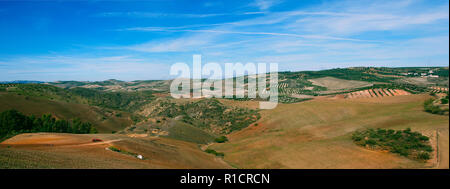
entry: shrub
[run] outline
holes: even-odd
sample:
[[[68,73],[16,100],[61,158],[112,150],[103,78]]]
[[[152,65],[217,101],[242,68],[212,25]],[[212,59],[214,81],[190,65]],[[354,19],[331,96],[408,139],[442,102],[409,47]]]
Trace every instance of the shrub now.
[[[111,146],[107,149],[109,149],[116,152],[121,152],[121,150],[113,146]]]
[[[448,109],[444,109],[444,110],[442,109],[438,106],[433,104],[434,100],[433,99],[429,99],[424,102],[424,109],[425,111],[433,114],[437,114],[442,115],[446,113],[447,111],[448,113]],[[442,98],[441,101],[442,103]]]
[[[430,140],[429,139],[429,137],[425,136],[421,136],[420,135],[419,140],[426,141]]]
[[[365,143],[367,145],[371,145],[372,146],[377,144],[378,143],[374,140],[372,139],[368,139],[370,140],[366,140]]]
[[[371,149],[387,150],[393,153],[419,160],[426,160],[428,153],[433,151],[433,150],[429,143],[429,137],[425,136],[420,133],[413,131],[409,128],[402,130],[397,130],[397,131],[390,129],[389,130],[381,129],[373,130],[375,129],[367,129],[363,131],[357,131],[353,133],[352,138],[355,144],[362,146],[370,146]]]
[[[431,158],[430,157],[429,153],[425,152],[421,152],[417,155],[417,159],[423,160],[427,160]]]
[[[353,135],[352,138],[354,141],[361,141],[363,139],[362,136],[358,135]]]
[[[216,156],[220,157],[224,157],[225,154],[221,152],[218,152],[214,150],[210,149],[206,149],[205,152],[207,153],[214,154]]]
[[[215,142],[219,143],[223,143],[228,141],[227,137],[225,136],[221,136],[217,138],[216,137]]]

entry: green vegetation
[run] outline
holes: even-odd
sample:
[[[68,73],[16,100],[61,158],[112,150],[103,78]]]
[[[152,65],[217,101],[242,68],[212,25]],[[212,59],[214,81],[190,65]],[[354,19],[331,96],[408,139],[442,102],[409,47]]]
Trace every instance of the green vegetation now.
[[[74,133],[78,134],[87,133],[97,133],[97,130],[89,123],[83,123],[77,118],[70,121],[64,120],[57,120],[49,114],[44,115],[40,118],[36,118],[34,115],[30,116],[23,115],[23,114],[15,110],[8,110],[0,113],[0,138],[11,136],[21,133],[40,132],[47,132],[70,133]]]
[[[447,106],[447,108],[441,108],[441,106],[440,105],[435,103],[436,100],[434,99],[429,99],[424,102],[424,110],[427,112],[434,114],[443,115],[448,114],[449,110]],[[442,103],[442,99],[441,98],[441,103],[443,104],[445,103]],[[447,98],[447,102],[448,104],[448,100]]]
[[[374,82],[372,81],[381,82],[389,82],[396,78],[390,77],[382,77],[375,75],[371,73],[370,72],[372,68],[366,67],[358,67],[360,68],[342,69],[340,68],[327,70],[317,71],[307,71],[301,72],[306,74],[308,78],[312,78],[331,77],[335,77],[341,79],[352,80],[365,81],[369,81]]]
[[[120,153],[127,155],[133,156],[136,157],[139,155],[136,153],[131,152],[123,150],[119,148],[112,146],[111,146],[107,148],[109,149],[109,150]]]
[[[46,99],[85,104],[118,110],[124,111],[131,112],[135,111],[152,100],[154,99],[152,92],[148,91],[136,92],[106,92],[93,89],[82,88],[78,87],[70,89],[66,89],[50,85],[42,84],[18,84],[15,89],[10,91],[21,95],[38,97]]]
[[[449,94],[447,93],[448,94],[444,97],[440,99],[442,105],[443,104],[448,104],[449,102]]]
[[[214,155],[219,157],[223,157],[226,155],[224,153],[215,151],[215,150],[210,149],[206,149],[205,152],[207,153],[214,154]]]
[[[154,98],[151,92],[147,91],[139,92],[105,92],[91,89],[81,88],[74,88],[69,91],[74,94],[82,97],[88,100],[88,104],[97,106],[119,110],[130,112],[134,112],[144,105],[150,102]]]
[[[225,136],[221,136],[217,138],[214,140],[216,143],[224,143],[228,141],[228,138]]]
[[[433,151],[433,150],[429,143],[429,138],[425,136],[418,132],[412,132],[411,129],[399,130],[396,131],[391,129],[387,130],[378,128],[379,129],[369,129],[362,131],[358,131],[354,132],[352,136],[352,140],[358,145],[367,147],[373,149],[382,150],[386,150],[407,157],[420,160],[426,160],[430,158],[429,153]]]
[[[260,118],[258,111],[245,108],[229,107],[224,105],[216,99],[203,99],[196,102],[190,102],[182,104],[178,104],[167,100],[163,100],[156,102],[155,106],[159,106],[152,111],[148,117],[163,117],[174,118],[180,116],[182,122],[190,124],[203,130],[217,134],[227,134],[239,130],[248,126]]]
[[[198,128],[182,122],[178,121],[177,120],[176,124],[168,129],[169,133],[170,134],[166,137],[184,141],[197,143],[200,144],[205,144],[210,142],[214,140],[214,136],[209,133],[202,130]]]
[[[111,133],[112,129],[118,131],[132,124],[130,117],[132,114],[125,112],[84,104],[68,102],[56,100],[52,100],[29,96],[21,95],[11,92],[6,93],[0,93],[0,112],[8,110],[14,109],[26,115],[35,115],[36,117],[40,117],[45,114],[51,114],[59,119],[70,120],[74,118],[80,118],[81,121],[93,124],[100,133]],[[117,113],[121,113],[122,117],[113,116]]]
[[[353,68],[342,68],[317,71],[283,72],[279,72],[279,92],[280,96],[289,96],[292,94],[299,94],[316,96],[319,95],[333,95],[368,89],[377,88],[401,89],[414,94],[421,93],[429,91],[428,85],[433,84],[437,86],[448,87],[448,68],[430,67],[391,68],[383,67],[357,67]],[[339,86],[334,86],[330,88],[323,86],[317,86],[317,83],[313,84],[310,79],[319,80],[319,81],[324,78],[332,78],[344,80],[343,82],[349,82],[340,86],[343,89],[331,89]],[[357,86],[357,81],[363,81],[368,83],[368,85],[373,84],[373,86]],[[430,77],[422,78],[421,74],[428,75],[438,75],[440,78]],[[288,98],[285,100],[280,98],[279,102],[284,103],[291,103]],[[327,80],[323,80],[326,84]]]

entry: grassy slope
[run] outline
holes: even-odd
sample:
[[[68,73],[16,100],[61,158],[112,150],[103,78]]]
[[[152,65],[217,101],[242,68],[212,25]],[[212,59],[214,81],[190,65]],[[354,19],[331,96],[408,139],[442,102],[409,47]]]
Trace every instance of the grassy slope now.
[[[196,144],[165,138],[133,138],[115,134],[81,134],[77,135],[73,134],[35,133],[33,134],[22,134],[14,137],[0,144],[0,168],[185,168],[189,169],[196,168],[230,168],[229,166],[212,155],[201,151]],[[129,155],[106,150],[109,145],[130,152],[143,155],[145,159],[141,160]],[[106,142],[111,140],[114,142],[104,144],[91,142],[91,138],[99,138]]]
[[[113,115],[107,115],[101,108],[81,104],[77,104],[57,101],[53,101],[40,98],[28,97],[11,93],[0,92],[0,111],[4,111],[10,109],[15,109],[27,115],[33,114],[39,116],[43,114],[50,113],[58,118],[67,119],[72,119],[77,117],[83,120],[91,123],[97,128],[99,132],[111,133],[111,131],[119,131],[132,123],[128,118],[128,114],[121,111],[122,117],[117,117]],[[104,116],[106,119],[102,120]]]
[[[166,137],[179,140],[196,143],[201,144],[206,144],[206,143],[214,141],[216,137],[213,135],[189,124],[179,121],[173,121],[173,125],[169,128],[169,135]]]
[[[413,95],[409,96],[400,96],[351,100],[347,99],[333,100],[321,99],[295,104],[279,104],[276,109],[261,112],[263,118],[255,125],[229,135],[230,142],[222,144],[216,144],[210,147],[225,154],[225,161],[240,168],[414,168],[426,166],[424,164],[390,153],[369,151],[354,144],[351,139],[351,133],[357,129],[366,128],[375,128],[380,127],[384,128],[403,129],[409,127],[414,130],[425,131],[440,129],[448,132],[449,120],[448,116],[440,116],[427,113],[423,111],[423,101],[429,97],[425,95]],[[439,135],[442,140],[448,140],[448,136]],[[448,153],[443,159],[448,162]],[[448,152],[448,145],[442,150]]]

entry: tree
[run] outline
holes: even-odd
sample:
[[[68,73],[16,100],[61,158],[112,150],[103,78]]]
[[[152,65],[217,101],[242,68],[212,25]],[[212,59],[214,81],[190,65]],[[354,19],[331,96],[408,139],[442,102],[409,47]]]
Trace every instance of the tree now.
[[[227,137],[225,136],[221,136],[217,138],[216,137],[215,142],[219,143],[223,143],[228,141]]]
[[[20,133],[31,132],[48,132],[71,133],[98,133],[94,126],[89,122],[83,123],[79,118],[75,118],[70,124],[68,120],[57,120],[50,114],[46,114],[39,118],[37,118],[33,115],[27,116],[15,110],[8,110],[0,113],[0,139],[8,135],[12,135]]]

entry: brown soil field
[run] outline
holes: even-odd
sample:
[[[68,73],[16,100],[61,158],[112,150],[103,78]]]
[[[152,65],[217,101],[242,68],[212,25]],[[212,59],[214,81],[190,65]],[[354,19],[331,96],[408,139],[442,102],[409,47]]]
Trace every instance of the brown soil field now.
[[[73,134],[39,133],[21,134],[7,140],[0,144],[0,168],[120,168],[132,169],[137,168],[184,168],[188,169],[207,168],[232,168],[221,160],[214,156],[201,151],[199,146],[196,144],[165,138],[154,137],[134,138],[116,134]],[[144,161],[133,156],[109,150],[106,150],[110,145],[120,149],[137,154],[143,155]],[[92,142],[93,137],[103,140],[103,142]]]
[[[353,98],[343,99],[317,98],[313,100],[294,104],[279,104],[274,110],[261,110],[262,118],[257,123],[242,130],[228,135],[229,142],[221,144],[214,144],[210,148],[226,153],[224,160],[235,167],[244,168],[340,168],[348,169],[359,168],[369,169],[378,168],[384,169],[399,168],[430,168],[428,164],[387,152],[373,151],[362,148],[354,144],[351,139],[351,134],[358,129],[371,128],[380,128],[401,129],[410,128],[414,131],[425,133],[440,130],[437,145],[432,146],[438,153],[440,164],[431,166],[437,168],[448,168],[448,136],[449,120],[448,116],[435,115],[423,111],[423,102],[431,96],[425,95],[403,95],[401,96],[388,96],[380,98]]]
[[[329,90],[331,91],[336,90],[348,89],[359,88],[373,85],[371,83],[362,81],[348,80],[340,79],[332,77],[324,77],[322,78],[312,79],[308,79],[315,85],[325,87]]]

